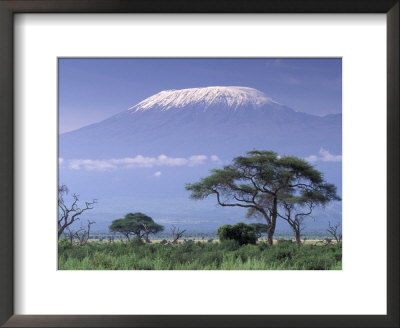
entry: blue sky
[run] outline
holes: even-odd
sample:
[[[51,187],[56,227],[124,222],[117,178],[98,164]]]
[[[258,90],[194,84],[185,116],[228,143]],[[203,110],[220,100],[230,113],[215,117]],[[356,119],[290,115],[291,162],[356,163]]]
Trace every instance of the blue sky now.
[[[260,90],[273,99],[295,110],[317,115],[325,115],[333,113],[341,113],[342,85],[341,59],[279,59],[275,58],[229,59],[142,59],[135,58],[117,59],[89,59],[61,58],[59,62],[59,132],[63,133],[102,120],[127,109],[144,99],[162,90],[223,85],[228,86],[246,86]]]

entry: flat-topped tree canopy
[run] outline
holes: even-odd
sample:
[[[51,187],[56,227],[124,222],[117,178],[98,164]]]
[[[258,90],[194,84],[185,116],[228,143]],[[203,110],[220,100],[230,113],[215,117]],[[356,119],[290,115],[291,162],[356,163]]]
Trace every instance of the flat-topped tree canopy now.
[[[154,222],[152,218],[140,212],[134,213],[129,213],[124,216],[124,218],[118,219],[113,221],[109,228],[112,232],[118,232],[122,234],[129,240],[130,235],[134,235],[140,239],[144,237],[147,242],[149,242],[148,238],[149,234],[157,233],[165,229],[164,227]]]

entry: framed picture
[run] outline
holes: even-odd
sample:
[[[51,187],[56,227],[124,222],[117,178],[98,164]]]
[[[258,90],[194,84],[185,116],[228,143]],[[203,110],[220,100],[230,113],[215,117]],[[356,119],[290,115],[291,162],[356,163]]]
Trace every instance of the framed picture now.
[[[94,1],[87,3],[63,1],[1,1],[1,55],[1,180],[0,261],[0,322],[5,326],[247,326],[286,327],[313,326],[398,326],[398,273],[399,71],[399,1],[304,2],[295,1],[273,2],[185,3],[179,2]]]

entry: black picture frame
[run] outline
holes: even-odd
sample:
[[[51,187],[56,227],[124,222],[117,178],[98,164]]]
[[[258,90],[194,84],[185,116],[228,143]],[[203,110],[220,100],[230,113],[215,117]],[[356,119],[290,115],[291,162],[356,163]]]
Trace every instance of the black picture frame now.
[[[176,0],[10,0],[0,0],[0,195],[0,323],[5,327],[198,327],[202,326],[209,327],[399,327],[399,165],[399,27],[399,0],[204,0],[198,1]],[[14,315],[14,306],[13,287],[14,283],[13,258],[14,169],[13,86],[13,18],[15,13],[386,13],[387,19],[387,243],[387,315],[292,315],[288,316],[276,315],[237,316],[223,315],[150,315],[119,315],[115,316],[99,315]]]

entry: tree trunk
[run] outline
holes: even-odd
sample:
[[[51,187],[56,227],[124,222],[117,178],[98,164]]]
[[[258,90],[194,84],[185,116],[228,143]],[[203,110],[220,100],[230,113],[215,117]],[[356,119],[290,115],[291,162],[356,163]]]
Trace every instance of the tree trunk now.
[[[296,244],[297,243],[299,245],[301,245],[301,240],[300,231],[295,231]]]
[[[273,245],[273,238],[276,226],[276,216],[272,216],[271,225],[268,231],[267,238],[268,243],[269,245]]]
[[[273,243],[273,234],[275,233],[271,232],[271,227],[268,232],[267,239],[267,243],[270,245],[274,244]]]
[[[66,227],[62,226],[58,228],[58,240],[59,240]]]
[[[271,224],[269,228],[267,237],[268,243],[269,245],[273,245],[273,238],[276,226],[277,214],[278,214],[277,209],[277,199],[275,196],[273,202],[273,207],[271,215]]]
[[[150,241],[148,237],[149,235],[149,233],[146,233],[145,236],[145,241],[146,243],[150,243]]]

